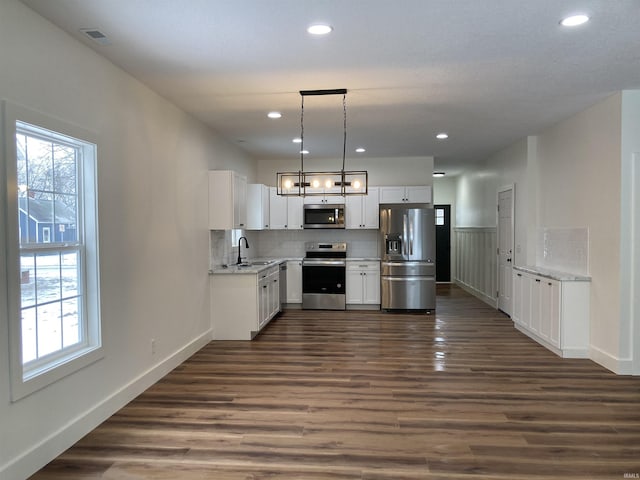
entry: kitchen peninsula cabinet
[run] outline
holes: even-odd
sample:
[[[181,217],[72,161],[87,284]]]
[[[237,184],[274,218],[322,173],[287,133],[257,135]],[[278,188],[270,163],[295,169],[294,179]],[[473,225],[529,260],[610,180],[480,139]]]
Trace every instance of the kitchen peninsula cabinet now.
[[[379,187],[368,187],[368,195],[354,195],[346,197],[345,206],[345,223],[347,229],[379,229]]]
[[[247,267],[230,267],[222,273],[213,273],[210,277],[211,299],[211,313],[214,340],[250,340],[256,336],[281,309],[279,293],[279,268],[277,264],[259,268]]]
[[[246,224],[246,200],[247,182],[245,177],[234,171],[221,170],[219,171],[209,171],[209,226],[210,230],[225,230],[245,228]]]
[[[270,194],[269,196],[270,210],[269,219],[270,229],[275,230],[279,229],[298,230],[303,228],[303,198],[296,196],[287,197],[287,196],[278,196],[276,187],[269,187]]]
[[[380,187],[380,204],[391,203],[432,203],[432,190],[431,186],[426,185],[424,186],[388,186]]]
[[[553,271],[536,267],[514,267],[513,286],[513,297],[514,301],[512,319],[516,328],[560,356],[567,358],[588,358],[589,338],[589,301],[590,281],[589,277]]]

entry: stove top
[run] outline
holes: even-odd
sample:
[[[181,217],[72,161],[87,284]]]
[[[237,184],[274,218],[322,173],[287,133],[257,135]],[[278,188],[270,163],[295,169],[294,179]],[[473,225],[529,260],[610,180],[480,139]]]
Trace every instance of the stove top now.
[[[305,245],[306,258],[346,258],[347,250],[347,242],[306,242]]]

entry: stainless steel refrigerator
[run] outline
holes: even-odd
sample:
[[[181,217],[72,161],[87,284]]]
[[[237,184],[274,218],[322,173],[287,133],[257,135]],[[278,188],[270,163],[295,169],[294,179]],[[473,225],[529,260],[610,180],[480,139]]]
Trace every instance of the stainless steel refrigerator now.
[[[381,280],[381,308],[391,310],[436,310],[435,280],[435,226],[434,209],[421,206],[380,205]]]

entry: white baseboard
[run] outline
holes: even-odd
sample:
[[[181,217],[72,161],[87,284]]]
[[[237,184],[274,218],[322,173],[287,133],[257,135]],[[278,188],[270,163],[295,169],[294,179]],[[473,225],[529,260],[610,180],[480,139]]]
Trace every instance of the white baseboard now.
[[[633,375],[633,361],[630,359],[620,359],[597,347],[590,345],[589,352],[589,358],[593,361],[619,375]]]
[[[464,290],[486,303],[492,307],[497,309],[498,305],[497,304],[497,298],[488,295],[474,287],[463,282],[457,279],[456,278],[455,284],[459,286]]]
[[[88,433],[187,359],[211,341],[212,332],[209,330],[179,350],[170,355],[90,409],[81,414],[57,431],[41,441],[23,454],[0,468],[0,479],[22,479],[27,478],[58,456]]]

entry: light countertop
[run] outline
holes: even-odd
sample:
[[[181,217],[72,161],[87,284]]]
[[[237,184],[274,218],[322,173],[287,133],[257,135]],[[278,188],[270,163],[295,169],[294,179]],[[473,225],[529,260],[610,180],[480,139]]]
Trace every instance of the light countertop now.
[[[591,276],[582,275],[550,269],[549,268],[534,266],[513,266],[515,270],[559,281],[576,281],[591,282]]]
[[[272,267],[286,261],[301,261],[302,257],[289,257],[285,258],[255,258],[247,260],[248,263],[255,262],[270,262],[263,265],[257,265],[239,266],[234,264],[226,266],[220,265],[216,265],[213,269],[208,272],[211,274],[221,274],[225,275],[232,274],[257,274],[264,270]],[[346,257],[347,262],[353,261],[354,262],[360,261],[361,262],[365,261],[374,262],[380,261],[380,258],[368,257]]]

